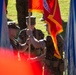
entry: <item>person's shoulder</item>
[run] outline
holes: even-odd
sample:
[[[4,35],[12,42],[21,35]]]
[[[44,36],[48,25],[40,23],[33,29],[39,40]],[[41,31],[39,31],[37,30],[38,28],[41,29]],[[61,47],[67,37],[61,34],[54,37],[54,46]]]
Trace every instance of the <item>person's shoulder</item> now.
[[[23,32],[27,30],[27,28],[20,30],[20,32]]]
[[[26,32],[27,28],[20,30],[18,36],[19,37],[26,36]]]
[[[35,30],[40,34],[44,34],[42,30],[38,29]]]
[[[35,27],[34,31],[38,33],[39,34],[45,35],[44,34],[42,31],[43,30],[37,29]]]
[[[51,47],[52,45],[53,47],[53,41],[51,36],[49,34],[47,37],[46,35],[46,40],[47,46]]]
[[[27,28],[21,30],[20,29],[19,34],[21,34],[26,32]]]
[[[63,36],[60,34],[57,35],[57,40],[60,41],[64,41]]]
[[[42,49],[46,47],[46,40],[45,39],[41,39],[40,41],[39,39],[39,42],[41,46]]]

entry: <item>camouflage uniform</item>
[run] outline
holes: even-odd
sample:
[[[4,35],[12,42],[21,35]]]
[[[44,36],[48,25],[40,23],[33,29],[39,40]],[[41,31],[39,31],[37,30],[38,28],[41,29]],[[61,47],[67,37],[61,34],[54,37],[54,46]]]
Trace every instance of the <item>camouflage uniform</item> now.
[[[45,61],[45,71],[47,69],[51,71],[52,74],[48,73],[48,75],[63,75],[64,66],[63,55],[63,45],[64,41],[62,37],[59,35],[57,35],[58,48],[61,55],[62,59],[59,59],[54,56],[54,46],[52,40],[53,39],[49,36],[48,35],[45,41],[46,43],[46,49],[47,49]],[[46,75],[46,74],[45,73],[45,75]]]
[[[26,16],[28,16],[28,0],[16,0],[16,6],[17,12],[18,24],[21,30],[22,29],[23,29],[27,27],[26,24]]]
[[[24,43],[25,43],[27,38],[28,38],[27,34],[26,33],[27,28],[26,28],[22,30],[21,30],[18,37],[20,38],[18,39],[22,41],[19,42]],[[39,40],[44,38],[44,35],[41,30],[34,28],[33,32],[33,36],[37,39]],[[36,53],[39,52],[39,50],[35,49],[35,48],[32,44],[31,47],[31,52],[36,52],[33,54],[38,55],[42,52],[40,51],[40,53]]]

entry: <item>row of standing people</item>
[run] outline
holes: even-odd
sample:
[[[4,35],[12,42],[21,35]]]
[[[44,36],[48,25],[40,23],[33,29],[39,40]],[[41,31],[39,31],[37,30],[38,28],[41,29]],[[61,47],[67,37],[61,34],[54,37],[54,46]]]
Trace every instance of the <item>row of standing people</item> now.
[[[47,36],[45,40],[44,37],[44,35],[42,31],[35,28],[36,22],[36,17],[31,16],[31,23],[30,28],[31,26],[31,31],[28,29],[29,25],[28,27],[29,23],[29,19],[28,18],[30,17],[26,17],[26,22],[27,28],[24,29],[19,31],[18,37],[17,41],[16,39],[15,41],[13,37],[13,41],[12,39],[11,43],[13,47],[14,48],[16,48],[14,49],[18,51],[22,54],[25,54],[23,53],[30,51],[28,50],[29,48],[29,43],[31,42],[31,53],[35,55],[37,58],[35,59],[31,59],[37,61],[41,61],[42,63],[42,59],[45,64],[45,68],[44,72],[46,72],[43,74],[48,75],[63,75],[64,64],[63,59],[63,45],[64,41],[61,35],[57,35],[58,47],[60,53],[62,57],[62,59],[59,59],[54,56],[54,47],[53,42],[51,36]],[[10,23],[8,24],[9,28],[9,29],[16,30],[12,32],[10,30],[9,32],[14,35],[15,38],[16,34],[16,32],[15,34],[16,31],[17,33],[20,28],[16,25],[14,24],[16,23],[12,24],[14,23]],[[34,45],[34,38],[36,38],[36,41],[38,42],[38,46],[36,43]],[[48,26],[46,23],[46,29],[48,32]],[[11,26],[15,25],[14,26],[14,27]],[[46,46],[46,50],[45,48]],[[30,39],[30,42],[29,41]]]

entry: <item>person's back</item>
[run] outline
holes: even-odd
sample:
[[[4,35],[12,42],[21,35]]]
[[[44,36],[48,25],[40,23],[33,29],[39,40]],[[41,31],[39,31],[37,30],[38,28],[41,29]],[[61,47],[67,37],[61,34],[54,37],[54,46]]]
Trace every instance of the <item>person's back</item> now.
[[[46,59],[45,63],[48,68],[49,69],[56,75],[63,75],[64,64],[63,57],[63,45],[64,41],[61,35],[57,35],[58,49],[60,54],[62,58],[63,59],[59,59],[54,56],[54,51],[55,49],[53,43],[52,38],[49,36],[46,37],[46,56],[45,61]]]

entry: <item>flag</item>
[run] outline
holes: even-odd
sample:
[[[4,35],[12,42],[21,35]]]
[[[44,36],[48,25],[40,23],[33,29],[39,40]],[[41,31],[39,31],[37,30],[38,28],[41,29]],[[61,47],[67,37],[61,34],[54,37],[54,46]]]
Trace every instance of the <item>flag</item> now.
[[[45,0],[43,1],[44,5],[43,3],[44,11],[44,16],[45,20],[48,25],[48,29],[52,38],[54,45],[55,49],[54,56],[55,56],[60,59],[61,59],[60,53],[59,53],[57,45],[57,39],[56,38],[57,34],[61,33],[63,30],[62,26],[62,22],[60,12],[58,1],[59,0]]]
[[[43,0],[28,0],[28,6],[29,10],[27,11],[31,12],[36,11],[37,12],[41,12],[42,14],[43,10]]]
[[[68,60],[68,75],[76,75],[76,0],[71,0],[70,2],[70,6],[69,17],[66,30],[65,43],[64,44],[65,56]]]
[[[5,5],[4,0],[0,0],[0,47],[4,47],[9,48],[10,44],[8,32],[7,20],[6,15]]]

